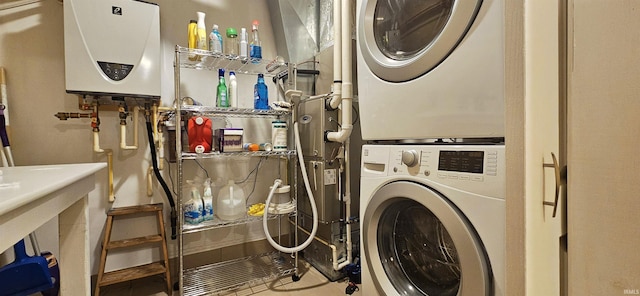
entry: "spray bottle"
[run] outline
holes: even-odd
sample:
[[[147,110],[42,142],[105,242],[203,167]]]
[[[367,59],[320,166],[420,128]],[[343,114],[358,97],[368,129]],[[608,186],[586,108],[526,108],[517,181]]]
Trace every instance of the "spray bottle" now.
[[[248,40],[246,28],[241,28],[240,40],[239,44],[239,48],[238,53],[239,51],[239,57],[242,59],[246,59],[248,56]]]
[[[197,22],[197,34],[196,39],[197,45],[197,49],[204,50],[208,50],[207,37],[206,29],[205,24],[205,13],[203,12],[197,12],[198,19]]]
[[[203,219],[204,221],[213,220],[213,199],[211,185],[211,179],[209,178],[208,177],[204,183],[203,204],[204,204],[203,209]]]

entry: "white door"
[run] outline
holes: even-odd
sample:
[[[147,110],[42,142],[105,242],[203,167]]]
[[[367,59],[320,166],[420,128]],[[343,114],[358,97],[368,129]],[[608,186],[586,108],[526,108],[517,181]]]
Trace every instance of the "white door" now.
[[[570,0],[573,24],[571,38],[568,114],[568,202],[567,206],[568,216],[569,295],[640,295],[640,234],[640,201],[638,193],[640,189],[640,59],[640,1],[608,0]]]
[[[482,0],[434,0],[412,1],[389,1],[363,0],[361,14],[357,26],[360,30],[359,35],[362,50],[361,54],[368,66],[375,75],[384,80],[396,82],[408,81],[427,73],[445,59],[465,35],[475,19],[481,4]]]
[[[508,21],[506,28],[506,54],[508,58],[506,65],[507,120],[506,125],[507,183],[507,295],[548,296],[561,295],[561,245],[563,213],[560,202],[555,218],[553,206],[544,205],[556,202],[556,170],[552,164],[555,154],[560,169],[563,154],[560,150],[561,141],[559,109],[563,87],[560,74],[561,64],[559,34],[560,30],[559,19],[561,14],[558,1],[507,1],[505,13]]]
[[[525,62],[526,76],[525,109],[525,155],[526,169],[525,173],[526,199],[525,205],[526,283],[526,295],[535,296],[539,295],[552,296],[560,294],[561,256],[560,239],[562,235],[562,221],[564,213],[557,208],[554,216],[554,208],[548,204],[555,203],[556,170],[552,153],[557,157],[560,155],[559,111],[560,94],[559,59],[559,16],[558,1],[525,1]]]

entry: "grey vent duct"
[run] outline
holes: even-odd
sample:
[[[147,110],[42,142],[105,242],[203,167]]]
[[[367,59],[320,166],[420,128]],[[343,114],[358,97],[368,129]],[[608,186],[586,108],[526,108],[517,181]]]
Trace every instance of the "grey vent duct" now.
[[[333,1],[329,0],[273,0],[268,2],[269,9],[275,37],[277,53],[288,61],[296,63],[312,59],[321,50],[333,44],[333,20],[332,16],[333,8]]]

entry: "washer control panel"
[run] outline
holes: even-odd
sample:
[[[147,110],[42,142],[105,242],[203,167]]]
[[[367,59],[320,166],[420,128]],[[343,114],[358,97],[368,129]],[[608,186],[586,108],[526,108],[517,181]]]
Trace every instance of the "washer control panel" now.
[[[410,176],[422,179],[427,179],[438,183],[481,194],[488,194],[492,196],[503,196],[505,184],[505,158],[503,145],[364,145],[363,150],[363,177],[368,173],[377,175],[396,176]]]

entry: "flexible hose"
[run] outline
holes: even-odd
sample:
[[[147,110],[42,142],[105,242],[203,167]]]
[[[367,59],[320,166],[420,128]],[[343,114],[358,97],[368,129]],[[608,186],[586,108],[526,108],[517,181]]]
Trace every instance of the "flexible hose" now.
[[[152,163],[154,172],[164,191],[169,202],[171,209],[171,237],[174,241],[177,237],[177,215],[175,207],[175,202],[173,198],[170,190],[168,186],[162,177],[158,168],[157,158],[155,144],[153,138],[153,128],[149,116],[146,116],[146,125],[149,144],[150,146]]]
[[[307,240],[297,247],[285,247],[280,245],[274,241],[269,232],[267,225],[267,212],[266,210],[263,216],[263,228],[268,242],[276,249],[285,253],[292,253],[300,251],[307,247],[314,239],[318,228],[318,215],[314,197],[311,189],[301,148],[298,126],[298,122],[294,122],[294,136],[296,148],[302,175],[307,192],[312,211],[313,223],[312,230]],[[282,184],[282,180],[276,179],[271,189],[265,202],[265,209],[269,209],[270,202],[276,189]]]

